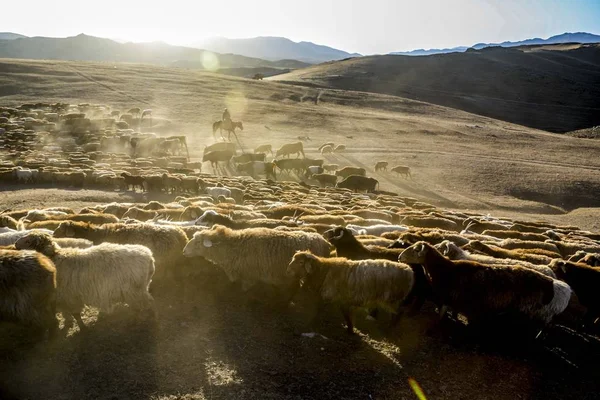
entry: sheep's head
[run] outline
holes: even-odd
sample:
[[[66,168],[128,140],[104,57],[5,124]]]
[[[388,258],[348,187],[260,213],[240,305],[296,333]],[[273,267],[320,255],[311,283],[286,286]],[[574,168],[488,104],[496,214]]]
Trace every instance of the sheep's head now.
[[[37,232],[32,232],[27,235],[17,240],[14,247],[18,250],[34,250],[43,254],[47,256],[52,256],[56,253],[57,245],[53,242],[52,238],[49,234],[45,233]]]
[[[324,238],[331,242],[331,243],[335,245],[344,242],[348,242],[353,236],[351,231],[343,227],[338,226],[323,233]]]
[[[471,240],[468,244],[463,247],[468,250],[482,251],[484,250],[486,246],[481,242],[477,240]]]
[[[411,246],[402,252],[399,257],[399,261],[408,264],[423,264],[430,247],[426,242],[421,241]]]
[[[138,211],[140,211],[135,207],[131,207],[123,214],[122,218],[129,218],[136,219],[138,215]]]
[[[594,254],[590,253],[590,254],[585,255],[581,261],[579,261],[593,267],[599,267],[600,265],[600,255],[598,254]]]
[[[462,250],[457,245],[452,242],[445,240],[440,243],[434,247],[443,255],[452,260],[460,257]]]
[[[553,259],[549,265],[549,266],[556,275],[557,279],[564,279],[567,272],[569,266],[567,262],[563,260],[559,259]]]
[[[6,215],[2,215],[1,217],[0,215],[0,227],[5,227],[16,230],[17,228],[18,223],[15,219],[11,217]]]
[[[315,256],[308,251],[297,251],[294,255],[286,270],[286,274],[290,277],[293,277],[300,280],[306,278],[307,276],[315,273],[318,267],[316,262],[317,260],[316,256]]]
[[[223,240],[230,230],[224,226],[216,225],[210,230],[207,230],[195,233],[192,239],[188,242],[183,251],[183,255],[186,257],[205,256],[217,250],[221,247]]]
[[[71,237],[75,237],[75,230],[74,228],[75,224],[71,221],[67,221],[60,223],[60,224],[54,232],[54,237],[58,238]]]
[[[201,216],[196,219],[195,225],[206,226],[211,226],[217,223],[222,219],[225,218],[219,214],[214,210],[206,210]],[[191,216],[195,215],[197,216],[196,212]]]

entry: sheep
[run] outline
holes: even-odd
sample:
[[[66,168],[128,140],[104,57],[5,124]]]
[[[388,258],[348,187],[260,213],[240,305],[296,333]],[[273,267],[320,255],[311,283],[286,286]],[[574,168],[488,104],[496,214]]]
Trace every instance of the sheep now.
[[[52,235],[52,230],[42,229],[36,229],[34,230],[25,230],[13,231],[2,233],[0,233],[0,246],[9,246],[15,244],[17,240],[26,235],[32,232],[44,232]]]
[[[386,171],[389,164],[387,161],[380,161],[375,164],[375,170],[376,172],[381,170]]]
[[[372,235],[379,236],[387,232],[402,231],[406,231],[410,228],[404,225],[379,225],[363,226],[352,224],[348,224],[346,227],[351,230],[356,232],[359,234],[368,234]]]
[[[336,171],[335,175],[342,178],[346,178],[352,175],[366,176],[366,171],[364,168],[358,167],[350,167],[348,166]]]
[[[547,235],[535,233],[523,232],[507,230],[491,230],[487,229],[482,232],[483,235],[487,235],[495,237],[501,239],[516,239],[528,241],[540,241],[542,242],[550,238]]]
[[[310,177],[315,174],[321,174],[325,171],[324,170],[321,166],[317,166],[315,165],[313,166],[308,166],[307,165],[305,177]]]
[[[304,159],[306,157],[303,148],[303,143],[301,142],[296,142],[294,143],[284,144],[282,147],[277,150],[275,157],[276,158],[280,156],[284,157],[288,156],[288,159],[291,154],[296,154],[298,158],[299,157],[301,153]]]
[[[520,260],[495,258],[490,256],[478,254],[472,254],[453,243],[447,240],[446,240],[434,246],[440,253],[451,260],[468,260],[477,262],[488,265],[499,265],[518,266],[534,270],[552,278],[556,278],[556,276],[552,269],[546,266],[535,264]]]
[[[594,268],[582,263],[577,263],[556,259],[550,263],[550,267],[556,274],[558,278],[564,281],[572,288],[581,304],[588,309],[584,317],[582,326],[595,324],[600,316],[600,297],[598,294],[598,288],[600,284],[600,269]]]
[[[256,219],[240,221],[236,221],[227,216],[221,215],[213,210],[206,210],[202,216],[201,216],[195,221],[195,225],[209,226],[220,225],[236,230],[250,228],[275,228],[279,226],[296,227],[298,223],[287,221],[268,219]]]
[[[257,153],[267,153],[267,152],[273,155],[272,146],[269,144],[264,144],[266,145],[261,145],[255,148],[254,151],[255,155]]]
[[[469,239],[457,234],[450,232],[425,228],[417,229],[419,228],[404,232],[399,232],[396,243],[403,245],[400,247],[407,247],[403,244],[413,244],[422,241],[435,245],[447,240],[459,246],[463,246],[469,242]]]
[[[346,146],[342,144],[340,144],[334,147],[333,152],[337,153],[342,152],[346,150]]]
[[[58,327],[58,322],[56,318],[56,270],[53,262],[44,255],[31,251],[0,250],[0,320],[17,322],[32,327],[42,333],[47,330],[51,338]]]
[[[322,236],[335,246],[338,256],[347,258],[352,260],[375,259],[384,259],[396,262],[403,249],[396,249],[374,246],[367,247],[353,235],[352,231],[343,227],[334,227],[336,228],[326,231]]]
[[[400,219],[400,222],[405,225],[417,227],[428,228],[436,228],[449,231],[459,232],[460,229],[457,223],[449,219],[437,217],[429,216],[421,216],[414,215],[410,216],[405,216]]]
[[[70,237],[82,238],[90,240],[96,245],[106,242],[121,244],[138,244],[148,247],[154,256],[156,265],[155,283],[161,284],[164,279],[174,276],[178,263],[182,257],[182,251],[188,241],[184,232],[178,227],[146,224],[126,224],[120,223],[99,225],[95,225],[79,222],[68,221],[63,223],[54,231],[54,238]]]
[[[331,172],[338,170],[339,166],[338,164],[323,164],[322,168],[323,166],[324,171]]]
[[[600,267],[600,254],[596,253],[588,253],[582,250],[578,251],[567,260],[573,262],[577,262],[586,264],[593,267]]]
[[[89,248],[93,246],[93,242],[89,240],[85,239],[75,238],[54,238],[53,240],[59,247],[64,248],[77,248],[82,249]]]
[[[391,167],[391,172],[396,172],[399,177],[401,175],[407,178],[409,177],[412,178],[411,171],[410,167],[406,166],[396,166],[392,168]]]
[[[298,251],[293,256],[286,270],[287,275],[293,277],[295,281],[302,280],[303,286],[312,292],[317,293],[322,302],[333,303],[340,307],[346,323],[348,333],[353,334],[354,330],[352,318],[352,310],[357,307],[381,307],[397,314],[395,321],[400,314],[400,309],[410,297],[415,281],[413,271],[408,265],[386,260],[364,260],[356,261],[343,258],[326,258],[317,256],[308,251]]]
[[[543,250],[550,253],[553,257],[557,258],[561,258],[561,253],[555,244],[546,242],[528,241],[524,241],[516,239],[505,239],[495,245],[502,248],[510,250],[518,249],[523,250]]]
[[[332,150],[335,146],[334,142],[329,142],[322,144],[318,149],[318,151],[322,153],[323,148],[327,147],[331,147]]]
[[[210,195],[213,199],[217,199],[220,196],[231,197],[232,193],[230,189],[222,187],[206,187],[204,190],[206,194]]]
[[[201,256],[223,269],[231,282],[241,281],[242,288],[245,292],[259,282],[270,284],[283,290],[288,296],[286,304],[291,300],[296,291],[297,281],[293,281],[285,274],[287,265],[297,250],[310,250],[315,254],[328,257],[333,247],[319,234],[296,231],[292,232],[262,228],[254,228],[238,230],[234,230],[216,224],[211,230],[206,230],[196,233],[193,238],[186,246],[183,252],[184,256],[188,257]]]
[[[506,258],[525,261],[539,265],[548,265],[552,260],[552,258],[542,255],[527,253],[523,252],[519,249],[511,250],[491,245],[485,244],[477,240],[471,240],[468,244],[464,246],[465,250],[481,252],[497,258]]]
[[[159,214],[155,211],[151,210],[144,210],[137,207],[132,207],[123,214],[122,219],[131,218],[140,221],[147,221],[154,218]]]
[[[115,223],[119,220],[115,215],[109,214],[89,213],[91,214],[70,214],[37,216],[31,221],[64,221],[68,220],[82,222],[87,222],[97,224],[111,223]],[[29,220],[29,218],[25,216],[25,221]]]
[[[334,149],[331,145],[325,145],[320,148],[320,151],[322,155],[329,154],[333,153]]]
[[[144,178],[141,176],[135,176],[127,172],[123,172],[120,176],[122,176],[125,180],[125,184],[128,190],[131,186],[131,190],[135,192],[137,186],[138,187],[143,191],[144,191]]]
[[[224,150],[220,151],[218,150],[216,151],[212,151],[204,153],[203,157],[202,162],[210,162],[213,169],[217,168],[219,162],[226,162],[228,165],[233,155],[234,157],[235,152],[230,150]]]
[[[29,210],[24,217],[24,218],[32,222],[50,219],[51,217],[62,216],[67,215],[67,213],[62,211],[50,210]]]
[[[350,189],[356,191],[364,190],[368,192],[374,192],[379,186],[379,181],[373,178],[363,176],[359,175],[351,175],[336,184],[336,188],[343,188]]]
[[[234,156],[236,153],[236,147],[235,143],[227,142],[218,142],[220,143],[215,143],[204,148],[203,154],[204,153],[205,154],[214,151],[230,151]]]
[[[274,164],[270,162],[258,161],[249,161],[245,163],[241,163],[236,165],[236,169],[241,173],[246,173],[253,177],[263,174],[268,178],[271,177],[274,179],[276,179]]]
[[[42,233],[32,233],[16,241],[15,247],[20,250],[35,250],[52,260],[57,270],[57,291],[56,301],[58,310],[74,317],[81,330],[86,329],[80,314],[85,305],[97,307],[102,311],[111,312],[116,303],[124,302],[135,308],[142,309],[152,308],[153,299],[148,291],[155,269],[152,253],[148,248],[138,245],[121,245],[106,243],[86,249],[61,248],[54,243],[50,235]]]
[[[167,193],[173,193],[181,190],[181,179],[178,177],[170,175],[166,173],[162,175],[163,183],[163,185]]]
[[[329,186],[335,186],[337,182],[337,176],[335,175],[323,173],[316,173],[312,174],[311,179],[318,181],[320,185],[324,187]]]
[[[18,224],[17,220],[7,215],[0,215],[0,227],[6,227],[11,229],[16,230],[18,226]]]
[[[264,162],[265,160],[265,154],[263,153],[256,154],[250,153],[244,153],[243,155],[237,156],[232,157],[233,162],[236,164],[241,164],[249,162],[253,162],[257,161]]]
[[[575,242],[561,241],[546,240],[546,243],[553,245],[559,250],[559,254],[565,259],[575,254],[581,250],[592,253],[596,252],[600,252],[600,245],[596,244],[579,243]]]
[[[422,264],[430,277],[434,296],[444,305],[440,313],[445,313],[445,308],[449,306],[465,315],[471,324],[483,318],[490,318],[500,314],[519,315],[543,326],[549,323],[554,316],[565,310],[571,297],[571,288],[562,281],[553,279],[538,272],[518,266],[488,266],[477,262],[461,260],[452,262],[426,242],[418,242],[404,251],[399,258],[399,262]]]

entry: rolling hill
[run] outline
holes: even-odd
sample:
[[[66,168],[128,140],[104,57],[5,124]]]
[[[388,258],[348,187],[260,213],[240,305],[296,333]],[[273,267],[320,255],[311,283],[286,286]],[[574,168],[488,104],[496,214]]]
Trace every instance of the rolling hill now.
[[[216,58],[211,56],[207,61],[204,51],[199,49],[175,46],[160,42],[144,43],[120,43],[113,40],[81,34],[73,37],[62,38],[30,37],[17,38],[10,40],[0,40],[0,58],[39,59],[142,63],[203,69],[208,65],[219,68],[264,68],[285,69],[302,68],[309,64],[293,60],[270,61],[233,54],[217,54]]]
[[[600,141],[557,135],[428,103],[382,94],[330,89],[322,90],[268,81],[255,81],[201,71],[149,65],[58,61],[0,60],[0,105],[12,106],[40,101],[107,104],[119,111],[133,107],[152,108],[155,121],[172,121],[161,134],[187,134],[192,159],[201,159],[205,145],[213,143],[212,123],[220,118],[224,107],[228,107],[234,120],[243,120],[244,130],[237,135],[242,148],[247,152],[261,144],[271,144],[275,149],[286,143],[298,141],[298,136],[308,136],[311,140],[303,142],[307,157],[322,158],[317,148],[326,141],[346,145],[347,151],[324,156],[327,163],[365,167],[369,175],[379,179],[382,189],[417,198],[441,206],[490,212],[509,216],[513,213],[543,213],[545,220],[570,221],[590,229],[600,229],[599,220],[583,209],[566,214],[563,210],[600,206],[597,194],[600,189]],[[383,159],[391,165],[408,165],[413,171],[414,180],[407,180],[390,173],[374,171],[373,166]],[[296,176],[283,174],[279,180],[299,180]],[[321,90],[320,100],[316,106],[312,100]],[[210,166],[205,165],[206,172],[211,172]]]
[[[507,41],[500,43],[478,43],[472,46],[460,46],[451,48],[437,49],[418,49],[410,51],[396,52],[389,53],[393,55],[403,55],[418,56],[459,52],[465,52],[468,48],[481,49],[487,47],[501,46],[502,47],[516,47],[532,45],[542,45],[568,43],[600,43],[600,35],[583,32],[578,32],[574,33],[565,33],[553,36],[546,39],[536,38],[513,42]]]
[[[0,32],[0,40],[12,40],[20,38],[25,38],[28,37],[20,34],[9,32]]]
[[[417,57],[390,55],[364,57],[322,64],[275,77],[271,79],[309,86],[362,91],[388,94],[428,102],[535,128],[555,132],[565,132],[600,125],[600,44],[579,45],[565,45],[524,46],[517,48],[493,47],[465,52]]]
[[[354,53],[350,53],[337,49],[304,41],[300,42],[294,42],[289,39],[281,37],[260,37],[245,39],[232,39],[217,37],[195,43],[193,46],[220,53],[228,53],[239,54],[244,56],[270,60],[292,59],[310,63],[318,63],[335,60],[339,60],[351,57],[357,57],[361,54]]]

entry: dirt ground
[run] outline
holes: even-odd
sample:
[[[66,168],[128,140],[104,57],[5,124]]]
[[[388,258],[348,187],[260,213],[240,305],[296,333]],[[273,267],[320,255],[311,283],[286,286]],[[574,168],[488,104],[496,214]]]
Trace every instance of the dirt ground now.
[[[0,331],[0,399],[410,399],[417,398],[407,381],[413,377],[429,399],[596,399],[599,388],[597,363],[600,346],[596,336],[576,334],[560,324],[545,331],[535,343],[516,343],[507,332],[483,342],[470,338],[461,323],[449,321],[435,328],[436,315],[431,306],[415,317],[406,316],[395,330],[357,315],[358,335],[350,336],[344,331],[341,315],[333,308],[319,318],[314,329],[306,327],[312,309],[300,300],[286,311],[269,306],[261,289],[255,295],[258,301],[249,301],[223,282],[221,275],[204,265],[192,265],[192,275],[177,287],[156,293],[157,320],[133,316],[126,307],[109,317],[86,312],[89,331],[63,330],[58,340],[29,347],[5,330]],[[325,157],[328,162],[367,167],[368,174],[380,180],[381,188],[446,207],[510,217],[578,225],[587,229],[598,229],[600,142],[556,135],[437,106],[389,96],[327,89],[318,105],[303,100],[318,93],[310,89],[268,82],[256,82],[206,73],[136,65],[0,60],[0,105],[17,105],[25,102],[56,101],[104,103],[122,109],[135,106],[152,109],[157,132],[167,134],[187,133],[194,160],[200,157],[204,145],[215,142],[209,127],[227,105],[234,119],[243,119],[245,130],[237,135],[245,151],[269,142],[276,148],[303,135],[312,138],[304,142],[308,157],[318,157],[317,147],[328,140],[348,145],[346,152]],[[44,188],[0,187],[0,209],[70,206],[76,209],[99,202],[144,200],[140,194]],[[388,172],[374,173],[373,166],[379,159],[412,167],[414,180],[406,180]],[[315,331],[320,335],[302,336]]]

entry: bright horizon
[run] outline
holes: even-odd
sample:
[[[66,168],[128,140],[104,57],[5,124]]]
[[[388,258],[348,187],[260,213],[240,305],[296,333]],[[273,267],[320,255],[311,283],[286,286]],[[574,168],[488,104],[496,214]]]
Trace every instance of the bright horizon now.
[[[83,7],[74,0],[66,0],[51,2],[33,0],[28,2],[9,2],[3,5],[3,14],[10,17],[3,20],[0,30],[31,36],[66,37],[84,33],[88,35],[135,42],[161,41],[176,45],[189,45],[211,37],[248,38],[260,36],[282,36],[297,42],[307,41],[361,54],[379,54],[423,48],[445,48],[472,45],[479,42],[517,41],[537,37],[545,38],[566,32],[600,33],[600,0],[536,0],[525,2],[514,0],[422,0],[418,2],[401,0],[334,0],[327,2],[315,0],[304,0],[301,4],[268,0],[249,2],[238,0],[216,4],[210,3],[190,5],[188,1],[174,0],[168,2],[169,7],[152,7],[148,2],[105,0],[94,6]]]

